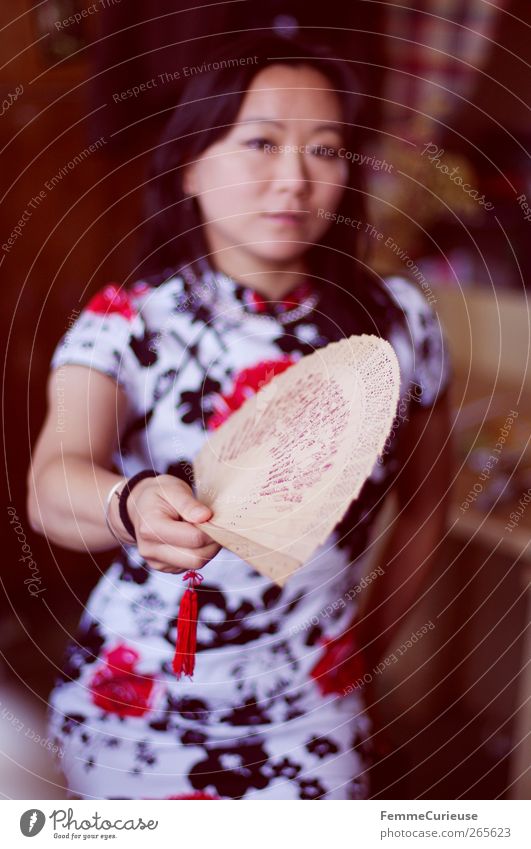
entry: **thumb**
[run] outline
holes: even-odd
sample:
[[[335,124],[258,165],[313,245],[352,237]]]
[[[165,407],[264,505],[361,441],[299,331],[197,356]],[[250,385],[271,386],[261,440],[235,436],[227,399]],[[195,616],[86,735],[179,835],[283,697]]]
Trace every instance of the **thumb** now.
[[[194,522],[198,523],[207,521],[212,514],[212,509],[199,501],[191,495],[185,496],[179,504],[179,512],[182,518],[186,521]]]

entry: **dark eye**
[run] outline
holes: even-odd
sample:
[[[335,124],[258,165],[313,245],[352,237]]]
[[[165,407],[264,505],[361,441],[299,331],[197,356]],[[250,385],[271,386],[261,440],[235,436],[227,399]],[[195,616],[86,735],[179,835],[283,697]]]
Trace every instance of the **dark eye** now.
[[[257,137],[250,139],[245,143],[248,148],[256,150],[263,150],[268,151],[268,149],[276,147],[271,141],[271,140],[264,137]]]

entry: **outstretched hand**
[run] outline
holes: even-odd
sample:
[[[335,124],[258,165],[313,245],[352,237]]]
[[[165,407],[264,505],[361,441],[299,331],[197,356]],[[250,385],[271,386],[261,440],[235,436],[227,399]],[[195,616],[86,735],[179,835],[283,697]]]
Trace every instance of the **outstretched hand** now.
[[[220,551],[221,546],[195,525],[209,520],[213,511],[206,505],[197,500],[188,484],[172,475],[159,475],[139,482],[128,497],[127,506],[129,515],[135,529],[138,552],[151,568],[162,572],[179,573],[192,569],[201,569]]]

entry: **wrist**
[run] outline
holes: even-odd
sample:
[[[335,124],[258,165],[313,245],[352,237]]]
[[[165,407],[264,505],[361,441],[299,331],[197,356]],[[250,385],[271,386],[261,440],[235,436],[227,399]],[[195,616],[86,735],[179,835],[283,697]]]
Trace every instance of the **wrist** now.
[[[121,489],[118,501],[118,509],[120,518],[122,525],[130,536],[136,543],[136,536],[135,525],[129,513],[128,506],[128,501],[134,488],[138,492],[137,487],[145,480],[151,484],[151,478],[158,477],[160,473],[152,469],[144,469],[126,480],[125,484]],[[132,506],[135,505],[133,500]]]
[[[119,499],[124,486],[127,482],[127,477],[122,477],[114,486],[109,493],[105,512],[106,522],[109,530],[118,543],[123,545],[128,544],[134,544],[135,541],[128,532],[121,521],[119,509]]]
[[[136,528],[137,521],[140,514],[138,507],[138,501],[144,490],[152,487],[154,483],[153,478],[149,477],[142,480],[135,484],[134,488],[130,492],[125,499],[127,513],[132,525]],[[118,498],[118,511],[120,515],[120,498]],[[123,486],[120,489],[120,496],[123,491]],[[121,526],[124,527],[122,519],[120,521]]]

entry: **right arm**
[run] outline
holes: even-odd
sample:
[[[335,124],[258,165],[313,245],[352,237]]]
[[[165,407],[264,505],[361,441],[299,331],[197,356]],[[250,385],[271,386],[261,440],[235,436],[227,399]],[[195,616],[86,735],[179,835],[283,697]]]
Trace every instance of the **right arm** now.
[[[28,474],[27,512],[33,530],[65,548],[82,551],[97,551],[117,548],[117,543],[106,525],[104,511],[107,494],[114,484],[125,479],[111,470],[113,453],[126,424],[129,404],[126,392],[111,378],[94,369],[75,365],[65,365],[50,372],[47,391],[48,407],[46,419],[35,446]],[[128,510],[135,529],[139,554],[155,569],[173,572],[188,568],[200,568],[219,551],[220,547],[191,523],[207,521],[213,511],[196,500],[188,484],[170,475],[162,475],[156,478],[147,478],[136,485],[128,499]],[[118,498],[112,497],[109,520],[118,537],[125,543],[134,543],[120,521],[118,511]],[[201,506],[204,512],[198,517],[192,516],[190,511]],[[59,429],[60,410],[64,423]]]

